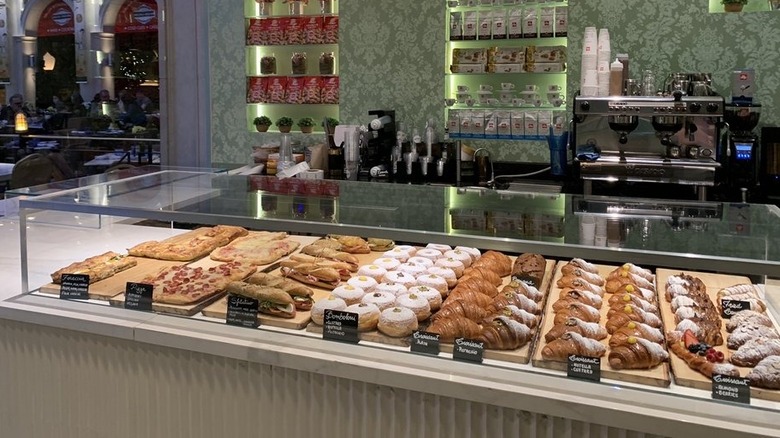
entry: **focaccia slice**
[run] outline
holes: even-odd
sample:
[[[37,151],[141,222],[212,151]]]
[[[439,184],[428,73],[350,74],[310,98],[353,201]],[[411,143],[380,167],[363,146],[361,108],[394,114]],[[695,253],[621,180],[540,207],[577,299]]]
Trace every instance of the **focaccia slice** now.
[[[243,262],[228,262],[209,268],[184,266],[184,265],[163,268],[157,273],[146,278],[141,282],[153,285],[153,301],[157,303],[180,305],[191,305],[207,299],[223,292],[229,282],[244,279],[255,272],[256,267]]]
[[[246,236],[240,237],[226,245],[215,249],[211,252],[210,257],[213,260],[229,262],[230,261],[240,261],[255,265],[264,265],[272,263],[296,250],[299,246],[299,242],[286,238],[288,233],[280,232],[252,232]]]
[[[52,282],[59,285],[63,274],[84,274],[89,275],[89,282],[93,283],[110,277],[117,273],[137,265],[137,261],[135,258],[122,255],[112,251],[109,251],[102,254],[88,258],[82,261],[76,262],[58,270],[51,274]]]

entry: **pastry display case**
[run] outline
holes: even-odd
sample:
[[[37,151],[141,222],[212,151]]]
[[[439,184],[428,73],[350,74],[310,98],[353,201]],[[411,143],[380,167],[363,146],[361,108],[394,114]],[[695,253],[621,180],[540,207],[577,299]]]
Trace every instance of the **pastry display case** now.
[[[300,181],[189,170],[165,170],[19,199],[23,294],[13,299],[122,320],[139,315],[137,285],[153,284],[144,313],[162,318],[194,337],[238,329],[242,339],[273,339],[288,348],[341,356],[348,347],[348,360],[380,360],[412,374],[424,369],[524,392],[537,387],[543,397],[574,397],[630,416],[637,399],[656,416],[675,421],[697,421],[719,430],[763,430],[780,417],[780,395],[772,365],[778,327],[776,309],[780,288],[780,211],[775,206],[607,198],[551,193],[424,186],[417,187],[346,181]],[[169,251],[185,242],[202,241],[208,230],[243,229],[243,236],[222,246],[221,255],[238,253],[254,239],[251,269],[206,299],[173,300],[155,278],[224,269],[224,261],[208,251],[184,260],[159,260],[139,250],[153,240]],[[39,233],[70,229],[76,220],[101,215],[100,229],[81,231],[115,236],[114,240],[74,244],[71,253],[57,258],[45,253],[47,239]],[[117,269],[104,279],[83,285],[55,283],[53,273],[68,273],[69,266],[109,252],[108,266],[123,257],[137,258],[137,264]],[[355,329],[333,330],[333,315],[357,315]],[[325,260],[337,269],[334,280],[308,268]],[[731,306],[748,306],[758,317],[729,319]],[[237,297],[257,297],[260,309],[238,308]],[[269,281],[293,298],[264,296]],[[767,353],[739,350],[751,342]],[[414,291],[404,294],[393,290],[401,285]],[[435,351],[418,350],[434,341]],[[751,333],[760,333],[764,341],[751,340]],[[711,424],[719,416],[732,422]],[[372,269],[387,271],[376,277]],[[384,283],[383,291],[370,289]]]

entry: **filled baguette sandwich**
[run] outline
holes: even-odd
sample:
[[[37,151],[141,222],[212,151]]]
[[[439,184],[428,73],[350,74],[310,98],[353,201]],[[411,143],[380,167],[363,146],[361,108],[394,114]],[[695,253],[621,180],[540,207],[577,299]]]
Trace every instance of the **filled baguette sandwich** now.
[[[296,311],[294,302],[291,296],[286,292],[278,288],[266,286],[262,286],[239,281],[229,282],[226,288],[228,293],[258,300],[258,308],[259,312],[283,318],[291,318],[295,317]]]
[[[310,310],[314,302],[312,289],[295,281],[290,280],[280,276],[258,272],[243,280],[248,283],[263,286],[275,287],[284,291],[293,299],[296,310],[305,311]]]

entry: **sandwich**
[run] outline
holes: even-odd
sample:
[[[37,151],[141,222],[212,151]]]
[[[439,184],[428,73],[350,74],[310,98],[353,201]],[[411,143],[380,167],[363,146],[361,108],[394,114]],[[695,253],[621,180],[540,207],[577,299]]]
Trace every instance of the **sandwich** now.
[[[239,281],[229,282],[226,288],[227,292],[232,294],[254,299],[258,301],[258,310],[262,313],[284,318],[294,318],[296,313],[294,301],[288,293],[281,289],[273,287],[257,285]]]
[[[248,283],[263,286],[274,287],[283,290],[293,299],[296,310],[305,311],[310,310],[314,302],[312,289],[297,282],[289,280],[283,277],[276,275],[258,272],[243,280]]]
[[[299,262],[294,260],[286,260],[281,262],[281,271],[284,276],[298,281],[304,283],[331,290],[338,286],[342,278],[338,270],[332,267],[324,266],[318,262],[318,263]]]
[[[342,251],[354,254],[367,254],[371,252],[368,242],[360,237],[357,236],[337,235],[332,234],[327,236],[330,239],[338,241],[342,246]]]
[[[301,253],[290,256],[289,260],[299,263],[306,263],[315,264],[321,267],[327,267],[337,270],[342,280],[349,280],[351,277],[351,272],[357,271],[357,267],[345,262],[343,262],[325,258],[321,258],[305,254],[299,254]]]
[[[394,248],[395,244],[393,240],[388,239],[372,238],[368,238],[368,245],[371,251],[378,252],[383,252],[388,251]]]
[[[332,260],[338,262],[344,263],[348,265],[347,269],[352,272],[357,272],[359,265],[359,260],[352,254],[317,245],[309,245],[302,248],[300,252],[305,255],[312,256],[312,258],[319,258]]]

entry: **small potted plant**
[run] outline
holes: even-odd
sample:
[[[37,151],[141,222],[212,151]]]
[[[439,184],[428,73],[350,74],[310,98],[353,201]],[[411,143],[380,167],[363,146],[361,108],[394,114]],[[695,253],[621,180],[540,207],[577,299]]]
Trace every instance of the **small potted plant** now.
[[[293,124],[293,119],[289,117],[283,116],[285,117],[280,117],[276,122],[275,124],[279,129],[280,132],[285,133],[289,133]]]
[[[269,117],[265,116],[258,116],[253,119],[253,123],[255,126],[258,132],[266,132],[273,123]]]
[[[300,119],[297,123],[297,124],[300,129],[302,133],[311,133],[313,130],[314,125],[314,121],[313,118],[309,117],[305,117]]]
[[[745,4],[747,4],[749,0],[721,0],[721,2],[724,6],[724,10],[727,12],[741,12]]]
[[[340,124],[339,120],[331,117],[326,117],[322,124],[323,127],[328,134],[333,135],[336,126]]]

